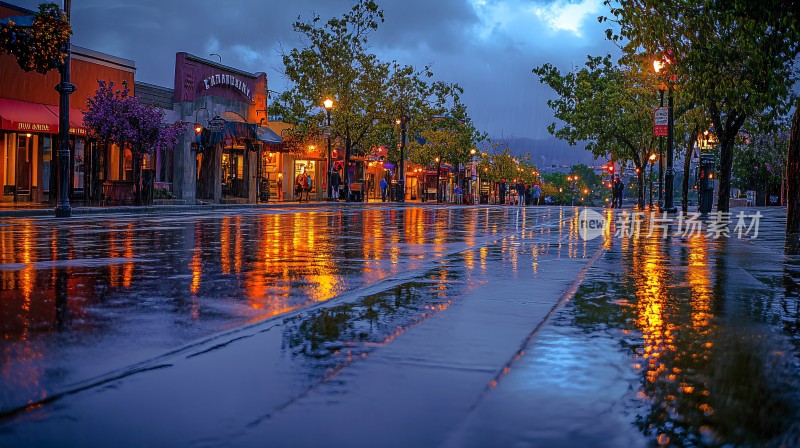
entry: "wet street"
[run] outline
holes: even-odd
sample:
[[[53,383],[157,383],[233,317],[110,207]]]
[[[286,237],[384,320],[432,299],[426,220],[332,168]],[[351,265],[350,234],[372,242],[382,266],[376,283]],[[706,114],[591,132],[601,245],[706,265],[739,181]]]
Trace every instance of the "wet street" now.
[[[763,209],[758,238],[695,236],[618,235],[613,212],[598,209],[608,223],[596,239],[579,234],[578,208],[322,204],[316,206],[202,210],[140,214],[77,215],[66,221],[43,217],[0,217],[0,446],[399,446],[798,446],[800,435],[800,255],[783,238],[784,209]]]

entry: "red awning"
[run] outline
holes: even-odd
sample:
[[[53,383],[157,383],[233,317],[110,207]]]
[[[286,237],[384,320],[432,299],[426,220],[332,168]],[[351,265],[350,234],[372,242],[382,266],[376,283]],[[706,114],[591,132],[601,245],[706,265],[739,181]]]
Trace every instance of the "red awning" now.
[[[18,132],[31,133],[44,133],[55,134],[59,132],[58,106],[50,106],[4,98],[0,98],[0,129]],[[86,131],[82,125],[83,113],[78,109],[70,108],[70,134],[85,135]]]
[[[71,107],[69,116],[70,126],[69,134],[80,135],[86,135],[86,130],[83,125],[83,112],[79,109]],[[47,107],[57,118],[59,114],[59,106],[54,106],[48,105]]]

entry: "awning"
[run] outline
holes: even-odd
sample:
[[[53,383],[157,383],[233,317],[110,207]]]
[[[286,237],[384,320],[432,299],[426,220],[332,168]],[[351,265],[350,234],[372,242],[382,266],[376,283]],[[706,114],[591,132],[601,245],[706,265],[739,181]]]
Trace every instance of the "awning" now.
[[[226,145],[228,141],[233,141],[238,139],[255,140],[255,125],[246,123],[238,122],[224,121],[224,126],[222,131],[212,131],[211,143],[222,143]]]
[[[51,106],[4,98],[0,98],[0,129],[17,132],[58,134],[59,130],[59,119],[58,106]],[[70,108],[70,134],[85,135],[86,131],[82,125],[83,113],[78,109]]]
[[[86,130],[83,124],[83,113],[80,109],[74,108],[70,108],[69,118],[70,126],[70,134],[79,135],[86,135]],[[48,105],[47,107],[57,118],[59,115],[59,106],[54,106]]]
[[[267,127],[256,127],[256,136],[257,140],[263,143],[267,148],[271,150],[278,151],[284,148],[284,143],[282,138],[276,133]]]

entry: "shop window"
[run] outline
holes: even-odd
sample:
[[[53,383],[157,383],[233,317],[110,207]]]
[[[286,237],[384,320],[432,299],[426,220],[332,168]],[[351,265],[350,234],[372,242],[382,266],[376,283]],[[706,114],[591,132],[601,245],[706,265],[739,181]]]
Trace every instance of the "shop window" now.
[[[50,136],[41,136],[42,154],[42,161],[43,171],[41,184],[44,192],[49,194],[50,187],[52,159],[53,154],[52,149],[52,140]]]
[[[77,192],[82,191],[84,187],[84,172],[85,174],[84,165],[84,143],[83,139],[74,139],[73,164],[73,190]]]

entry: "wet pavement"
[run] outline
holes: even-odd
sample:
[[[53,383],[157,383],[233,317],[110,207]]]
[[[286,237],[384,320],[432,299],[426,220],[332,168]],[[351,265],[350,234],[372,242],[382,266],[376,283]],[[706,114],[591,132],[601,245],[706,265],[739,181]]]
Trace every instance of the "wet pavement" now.
[[[782,209],[762,209],[759,239],[661,236],[619,237],[613,223],[597,238],[586,241],[578,235],[577,208],[447,207],[349,204],[264,209],[184,210],[179,213],[88,215],[64,221],[44,217],[4,218],[0,223],[0,355],[0,442],[5,446],[447,446],[793,446],[800,442],[800,300],[798,296],[800,261],[796,248],[784,248]]]

